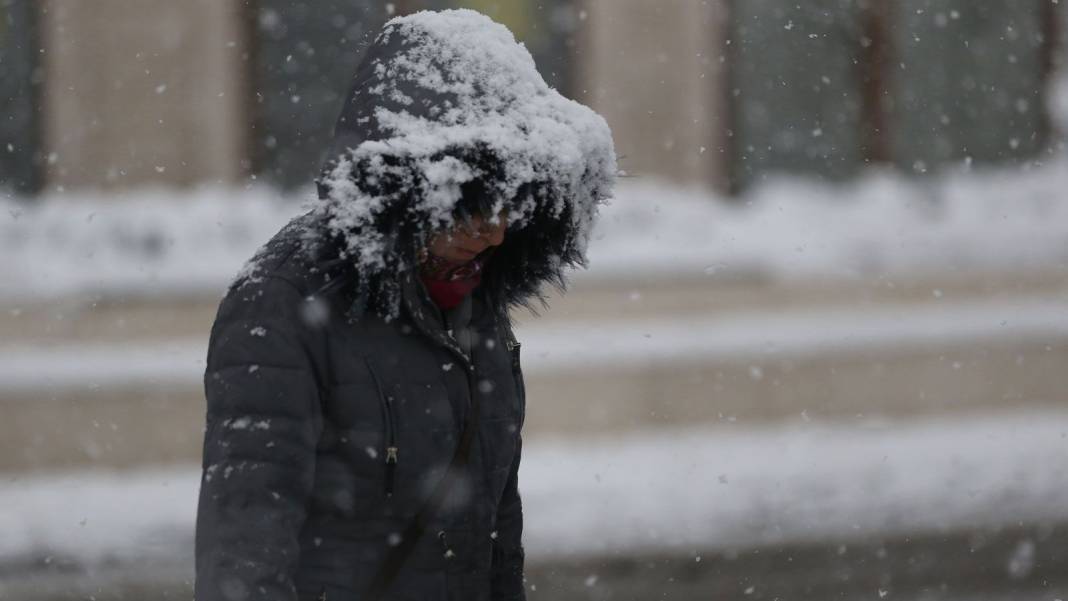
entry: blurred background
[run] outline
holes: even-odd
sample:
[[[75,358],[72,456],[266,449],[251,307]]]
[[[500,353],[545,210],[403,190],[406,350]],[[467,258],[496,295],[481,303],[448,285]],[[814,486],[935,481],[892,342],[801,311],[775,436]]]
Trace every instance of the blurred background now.
[[[365,47],[387,18],[426,8],[472,7],[507,25],[531,51],[547,82],[603,114],[612,128],[624,175],[590,245],[590,265],[541,317],[518,313],[529,404],[521,482],[526,512],[529,599],[922,599],[1051,601],[1068,597],[1068,11],[1063,0],[560,0],[366,2],[361,0],[0,0],[0,502],[0,600],[191,598],[193,535],[205,407],[201,380],[208,333],[223,290],[246,259],[314,195],[311,187],[352,73]]]

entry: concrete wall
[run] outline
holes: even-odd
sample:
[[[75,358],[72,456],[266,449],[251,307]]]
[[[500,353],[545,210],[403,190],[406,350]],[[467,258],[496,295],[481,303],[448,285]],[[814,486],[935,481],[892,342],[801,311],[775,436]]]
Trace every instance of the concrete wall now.
[[[40,4],[45,73],[44,142],[46,191],[79,187],[115,189],[148,184],[179,185],[240,180],[249,169],[249,139],[252,120],[249,89],[248,11],[240,0],[138,0],[42,0]],[[622,168],[635,176],[660,176],[680,182],[723,188],[725,184],[727,113],[723,56],[727,0],[700,3],[687,0],[588,0],[580,5],[579,52],[575,62],[578,97],[603,113],[614,131]]]
[[[621,168],[636,176],[660,176],[684,183],[725,188],[727,112],[723,56],[727,1],[696,2],[689,0],[587,0],[581,13],[578,96],[604,115],[614,132]]]
[[[44,50],[44,148],[47,158],[46,191],[75,187],[112,189],[147,184],[183,185],[240,179],[245,169],[247,122],[245,62],[248,57],[244,33],[242,3],[235,0],[92,0],[41,0],[40,24]]]

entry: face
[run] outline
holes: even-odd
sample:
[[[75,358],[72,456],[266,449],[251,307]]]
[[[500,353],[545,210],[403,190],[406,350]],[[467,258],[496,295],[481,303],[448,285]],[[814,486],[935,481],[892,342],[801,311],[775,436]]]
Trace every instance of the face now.
[[[502,243],[507,225],[507,210],[502,210],[497,216],[497,220],[488,220],[476,215],[467,223],[459,220],[451,229],[435,234],[431,239],[428,248],[430,253],[455,263],[463,263],[470,260],[490,246],[495,246]]]

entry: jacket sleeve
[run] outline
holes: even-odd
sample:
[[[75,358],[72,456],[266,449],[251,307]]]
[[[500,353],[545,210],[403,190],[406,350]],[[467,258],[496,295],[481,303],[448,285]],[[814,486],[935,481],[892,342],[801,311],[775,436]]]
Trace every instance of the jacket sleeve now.
[[[514,347],[513,366],[519,397],[520,414],[519,419],[519,435],[517,440],[515,453],[503,495],[498,508],[497,529],[493,555],[492,584],[492,601],[525,601],[524,572],[525,553],[522,544],[523,521],[522,504],[518,486],[518,473],[521,459],[522,443],[521,431],[525,417],[526,398],[525,393],[525,384],[519,360],[519,345],[509,327],[507,336]]]
[[[312,489],[317,444],[322,428],[319,389],[309,346],[308,327],[301,320],[302,294],[286,280],[270,276],[231,291],[222,303],[210,339],[205,376],[207,409],[203,448],[203,468],[196,523],[195,544],[195,600],[200,601],[230,601],[240,599],[291,601],[296,599],[294,576],[299,557],[298,536],[306,517],[306,505]]]

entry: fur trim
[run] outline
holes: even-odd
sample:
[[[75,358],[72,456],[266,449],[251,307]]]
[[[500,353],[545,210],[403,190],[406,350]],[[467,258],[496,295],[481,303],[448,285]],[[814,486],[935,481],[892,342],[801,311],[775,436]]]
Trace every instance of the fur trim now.
[[[335,147],[318,180],[320,199],[315,209],[340,247],[340,256],[354,265],[359,300],[388,319],[396,316],[401,298],[400,274],[416,267],[416,256],[434,231],[452,226],[458,214],[494,214],[507,206],[510,221],[504,240],[485,269],[482,283],[505,308],[524,306],[536,313],[535,300],[546,307],[545,282],[562,291],[566,288],[565,268],[586,267],[585,252],[599,205],[610,197],[617,167],[610,132],[603,119],[587,107],[564,98],[544,83],[526,49],[502,26],[471,10],[418,13],[389,21],[359,68],[350,98],[337,124]]]

